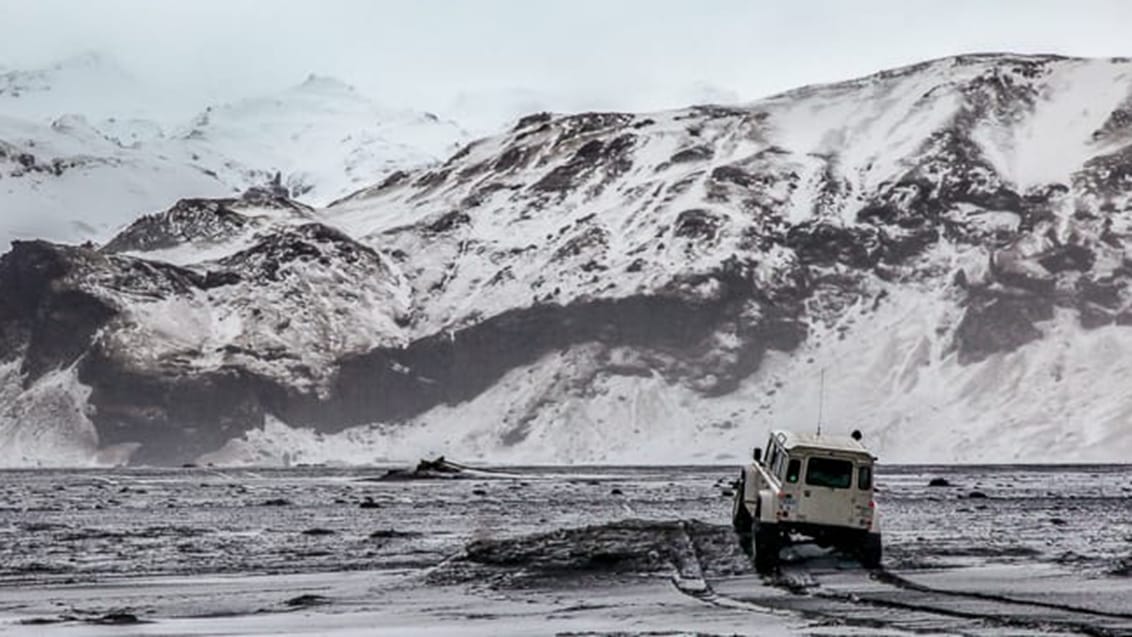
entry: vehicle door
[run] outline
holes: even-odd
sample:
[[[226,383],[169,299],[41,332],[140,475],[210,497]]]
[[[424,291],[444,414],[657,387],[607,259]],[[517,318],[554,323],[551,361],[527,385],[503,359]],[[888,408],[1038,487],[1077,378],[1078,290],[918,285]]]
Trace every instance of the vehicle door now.
[[[857,526],[856,495],[854,480],[857,466],[852,460],[842,457],[817,453],[806,457],[801,478],[799,510],[796,519],[801,522],[841,526]]]

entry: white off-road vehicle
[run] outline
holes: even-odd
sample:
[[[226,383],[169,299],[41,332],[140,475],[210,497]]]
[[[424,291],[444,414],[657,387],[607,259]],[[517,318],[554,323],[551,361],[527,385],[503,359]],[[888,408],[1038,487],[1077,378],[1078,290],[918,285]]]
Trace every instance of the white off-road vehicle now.
[[[752,463],[744,467],[735,490],[732,514],[733,526],[744,549],[753,552],[756,571],[769,574],[777,567],[780,549],[795,535],[806,536],[821,546],[831,546],[856,555],[865,568],[879,568],[882,552],[879,514],[874,498],[873,470],[875,459],[861,443],[859,431],[848,437],[772,431],[764,454],[760,448],[755,448]]]

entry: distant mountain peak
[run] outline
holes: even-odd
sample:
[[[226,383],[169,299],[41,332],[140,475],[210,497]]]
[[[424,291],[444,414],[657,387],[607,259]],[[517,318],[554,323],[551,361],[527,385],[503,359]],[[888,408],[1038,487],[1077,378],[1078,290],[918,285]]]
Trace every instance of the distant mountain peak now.
[[[117,60],[113,56],[103,52],[92,50],[87,50],[59,60],[50,66],[52,69],[59,70],[79,68],[89,69],[94,68],[113,68],[120,69],[121,67]]]
[[[322,93],[334,92],[357,93],[357,89],[353,86],[333,76],[311,73],[307,77],[303,82],[296,87],[298,90],[324,92]]]

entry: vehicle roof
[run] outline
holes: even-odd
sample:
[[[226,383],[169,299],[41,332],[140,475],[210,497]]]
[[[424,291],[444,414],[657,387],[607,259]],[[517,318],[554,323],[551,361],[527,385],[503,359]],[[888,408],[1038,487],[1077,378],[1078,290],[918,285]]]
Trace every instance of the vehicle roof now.
[[[770,435],[776,440],[788,451],[795,448],[813,448],[846,452],[871,455],[861,442],[848,436],[811,433],[802,433],[783,430],[773,430]]]

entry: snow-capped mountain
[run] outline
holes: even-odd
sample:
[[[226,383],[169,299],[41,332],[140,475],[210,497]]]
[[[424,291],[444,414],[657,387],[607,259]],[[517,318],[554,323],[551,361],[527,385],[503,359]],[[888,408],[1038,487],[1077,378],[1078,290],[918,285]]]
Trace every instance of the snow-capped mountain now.
[[[127,146],[102,131],[82,115],[64,115],[47,124],[0,115],[0,249],[7,250],[10,240],[42,237],[60,241],[106,240],[118,228],[140,214],[161,209],[182,196],[223,196],[232,192],[233,187],[184,157],[161,149],[164,145],[160,134],[152,141]]]
[[[121,66],[110,56],[90,51],[57,62],[46,67],[29,69],[0,69],[0,113],[12,117],[43,123],[49,123],[60,116],[68,114],[80,114],[93,121],[115,118],[129,119],[136,118],[184,117],[191,113],[183,112],[178,115],[175,101],[180,96],[167,96],[143,82]]]
[[[8,464],[99,460],[248,462],[403,459],[434,452],[461,458],[532,462],[712,462],[744,459],[770,426],[810,428],[818,419],[818,377],[826,371],[825,429],[861,428],[885,461],[1116,460],[1132,451],[1127,429],[1132,399],[1123,389],[1132,378],[1132,257],[1132,61],[1005,55],[951,57],[837,84],[807,87],[738,107],[705,106],[651,114],[531,115],[504,134],[467,145],[441,165],[397,173],[324,209],[309,209],[285,199],[285,187],[218,201],[194,200],[139,221],[100,250],[21,242],[0,263],[0,364],[0,431]]]
[[[385,108],[339,81],[316,76],[276,94],[207,107],[194,116],[184,116],[186,99],[160,91],[142,83],[105,56],[87,54],[40,70],[0,73],[0,247],[6,248],[12,238],[46,238],[58,241],[104,241],[137,216],[162,210],[181,198],[235,196],[249,187],[268,183],[277,173],[294,197],[321,206],[384,177],[393,170],[438,162],[469,138],[457,125],[430,114]]]
[[[301,84],[275,95],[244,100],[209,108],[195,117],[188,128],[177,135],[202,164],[219,175],[229,171],[231,162],[254,171],[250,182],[263,181],[280,171],[292,196],[322,205],[353,192],[395,170],[433,163],[450,155],[469,136],[458,125],[432,114],[383,108],[350,86],[330,77],[311,75]]]

